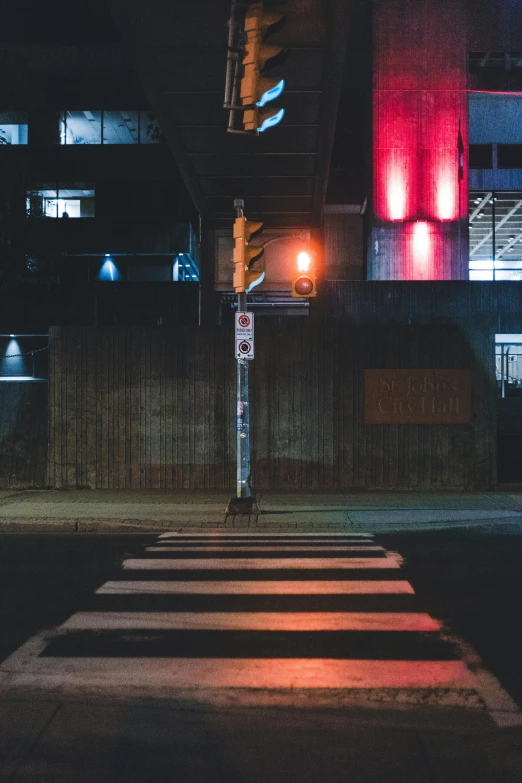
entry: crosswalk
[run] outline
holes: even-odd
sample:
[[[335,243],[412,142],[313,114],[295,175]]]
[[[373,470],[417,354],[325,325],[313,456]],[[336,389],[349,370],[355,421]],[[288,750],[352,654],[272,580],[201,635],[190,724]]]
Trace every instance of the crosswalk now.
[[[124,558],[118,571],[95,591],[89,601],[57,628],[35,635],[0,665],[0,693],[46,691],[55,694],[164,698],[225,704],[290,704],[294,706],[343,706],[368,700],[383,704],[424,704],[486,710],[499,725],[522,725],[522,713],[474,653],[462,655],[463,646],[448,638],[438,621],[423,610],[411,584],[405,578],[400,555],[385,550],[371,534],[343,533],[215,533],[166,533]]]
[[[442,688],[465,682],[468,672],[453,645],[442,637],[439,623],[419,607],[412,585],[402,575],[400,557],[377,544],[372,534],[184,534],[164,533],[138,556],[125,557],[118,575],[99,587],[88,607],[81,608],[31,652],[31,660],[18,667],[18,677],[36,683],[45,681],[57,688],[81,686],[186,689],[369,689]],[[16,653],[10,666],[16,670]]]

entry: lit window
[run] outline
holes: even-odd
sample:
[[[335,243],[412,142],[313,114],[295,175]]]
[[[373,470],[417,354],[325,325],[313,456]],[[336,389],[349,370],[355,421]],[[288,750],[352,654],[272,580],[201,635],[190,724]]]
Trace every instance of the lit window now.
[[[151,111],[123,110],[88,110],[68,110],[60,112],[59,116],[60,134],[60,145],[92,144],[96,145],[103,144],[117,145],[140,144],[155,144],[162,143],[164,139],[157,119]]]
[[[469,195],[470,253],[469,260],[470,280],[498,280],[518,282],[522,280],[522,191],[472,191]]]
[[[103,111],[103,144],[139,144],[139,111],[121,111]]]
[[[102,136],[102,113],[98,110],[74,110],[61,113],[60,124],[60,143],[64,145],[93,144],[101,144]]]
[[[56,183],[44,185],[27,193],[27,215],[34,217],[61,218],[85,218],[94,217],[94,197],[95,193],[93,183],[83,183]]]
[[[140,144],[155,144],[162,143],[164,139],[158,120],[152,112],[146,111],[140,111]]]
[[[18,112],[0,112],[0,146],[7,145],[26,145],[28,142],[28,128],[26,115]]]

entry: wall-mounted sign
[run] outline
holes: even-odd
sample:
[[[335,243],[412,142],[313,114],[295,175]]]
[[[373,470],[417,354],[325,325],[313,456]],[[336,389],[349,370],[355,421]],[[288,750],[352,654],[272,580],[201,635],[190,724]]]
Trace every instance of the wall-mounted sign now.
[[[472,417],[471,396],[472,374],[470,370],[394,370],[364,370],[364,424],[465,424],[470,422]]]

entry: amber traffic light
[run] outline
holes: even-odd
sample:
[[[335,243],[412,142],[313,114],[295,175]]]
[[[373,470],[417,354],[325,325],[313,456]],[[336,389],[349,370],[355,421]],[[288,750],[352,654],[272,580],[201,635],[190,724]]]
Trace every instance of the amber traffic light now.
[[[265,273],[264,268],[253,269],[254,265],[261,260],[264,253],[264,247],[249,247],[249,241],[262,232],[263,222],[248,221],[246,217],[237,217],[234,223],[233,235],[235,242],[233,255],[234,267],[233,283],[236,293],[247,293],[264,280]]]
[[[247,131],[258,133],[279,123],[284,116],[284,109],[271,107],[271,102],[279,97],[284,89],[285,83],[283,79],[267,77],[265,73],[273,64],[271,60],[285,51],[284,47],[267,43],[267,39],[284,20],[286,15],[278,11],[265,8],[262,2],[251,4],[246,10],[244,23],[245,51],[243,58],[243,74],[241,80],[240,95],[242,104],[245,108],[243,115],[243,128]]]

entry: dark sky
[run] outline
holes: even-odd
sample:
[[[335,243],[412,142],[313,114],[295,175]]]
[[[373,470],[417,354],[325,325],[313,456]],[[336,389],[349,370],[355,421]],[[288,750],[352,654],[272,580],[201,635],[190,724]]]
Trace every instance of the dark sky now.
[[[104,41],[119,40],[119,36],[106,7],[105,0],[30,0],[4,0],[0,5],[0,40],[4,42],[49,42],[72,43],[87,41]]]

